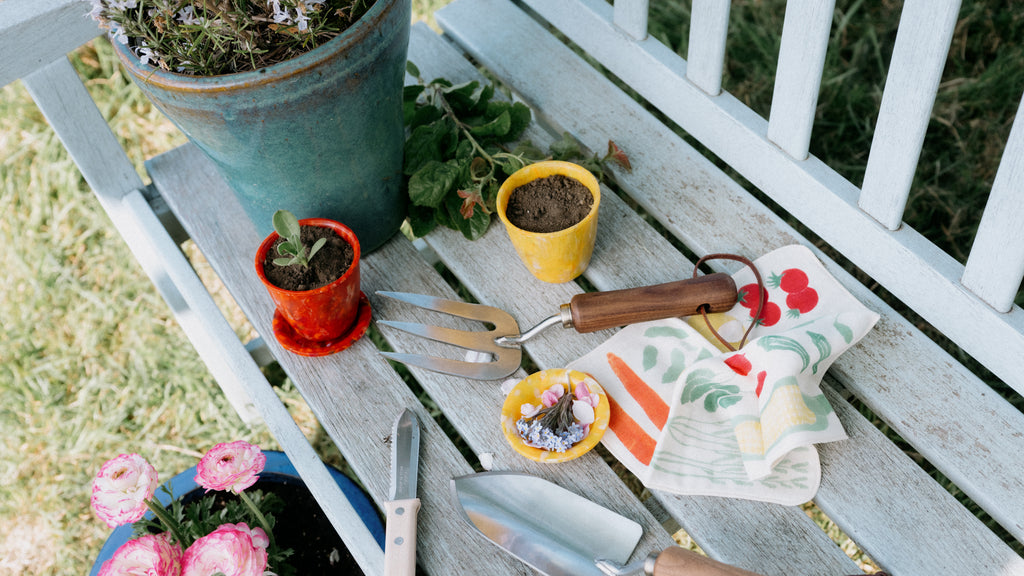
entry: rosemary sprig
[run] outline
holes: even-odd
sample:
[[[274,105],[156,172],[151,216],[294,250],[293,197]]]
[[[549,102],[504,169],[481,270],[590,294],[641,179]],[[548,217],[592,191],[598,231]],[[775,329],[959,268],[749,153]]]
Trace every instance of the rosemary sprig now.
[[[574,398],[573,394],[567,392],[560,397],[556,403],[549,407],[541,409],[534,417],[542,427],[550,430],[556,434],[562,434],[568,431],[574,422],[572,410],[572,402]]]

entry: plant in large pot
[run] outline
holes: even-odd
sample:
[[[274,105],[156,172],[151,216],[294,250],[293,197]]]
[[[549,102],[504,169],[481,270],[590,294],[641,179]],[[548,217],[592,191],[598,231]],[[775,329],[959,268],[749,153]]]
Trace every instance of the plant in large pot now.
[[[369,253],[397,231],[406,215],[406,197],[401,185],[403,140],[402,91],[411,16],[411,0],[93,0],[92,16],[109,29],[117,54],[128,73],[149,99],[213,161],[262,235],[277,206],[288,205],[300,218],[317,216],[341,221],[355,230]]]
[[[287,351],[306,356],[324,356],[346,349],[365,334],[371,318],[371,309],[368,298],[360,290],[360,241],[352,230],[339,222],[322,218],[297,219],[289,210],[278,210],[273,217],[274,232],[267,236],[257,250],[255,261],[256,273],[276,305],[272,324],[276,339]]]
[[[360,573],[358,567],[283,453],[265,452],[245,441],[218,444],[209,450],[196,466],[163,483],[161,495],[156,491],[159,482],[156,470],[140,454],[122,454],[106,462],[93,480],[91,502],[94,513],[114,530],[93,566],[92,575],[149,574],[156,576],[205,576],[218,573],[228,576],[261,576],[270,572],[279,576],[313,573]],[[369,498],[353,483],[333,469],[335,479],[379,543],[383,543],[383,526]]]

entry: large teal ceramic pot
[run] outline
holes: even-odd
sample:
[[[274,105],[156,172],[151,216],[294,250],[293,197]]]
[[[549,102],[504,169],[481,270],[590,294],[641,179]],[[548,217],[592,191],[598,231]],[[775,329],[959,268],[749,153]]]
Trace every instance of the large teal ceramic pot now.
[[[354,230],[366,253],[378,247],[398,230],[407,212],[401,176],[404,133],[401,104],[411,16],[411,0],[377,0],[373,7],[339,37],[299,57],[256,71],[210,77],[198,77],[169,73],[150,66],[143,67],[127,47],[114,43],[119,57],[138,86],[162,112],[213,160],[263,237],[272,230],[272,214],[279,209],[290,209],[298,218],[322,217],[340,221]]]

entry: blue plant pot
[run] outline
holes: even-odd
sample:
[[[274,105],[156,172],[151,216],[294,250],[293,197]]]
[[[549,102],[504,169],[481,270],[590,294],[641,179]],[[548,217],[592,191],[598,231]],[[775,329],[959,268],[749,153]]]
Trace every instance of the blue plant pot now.
[[[341,472],[332,467],[328,467],[332,476],[371,533],[383,551],[385,530],[379,514],[366,492]],[[258,482],[282,482],[300,485],[304,484],[294,467],[284,453],[279,451],[264,451],[266,458],[266,464]],[[102,547],[90,572],[90,576],[96,576],[105,561],[110,559],[123,544],[132,538],[133,530],[129,523],[114,529]],[[194,491],[205,491],[194,480],[197,470],[194,466],[169,479],[165,484],[178,499]],[[158,488],[154,497],[166,507],[170,502],[170,497],[162,488]],[[152,517],[151,511],[147,516]]]
[[[398,230],[406,215],[407,197],[402,187],[403,134],[402,95],[411,19],[411,0],[377,0],[368,12],[334,39],[300,56],[259,70],[209,77],[181,75],[142,65],[136,56],[118,41],[113,43],[120,60],[143,93],[215,163],[263,238],[272,230],[272,214],[279,209],[291,210],[299,219],[317,217],[339,221],[354,230],[366,254],[374,250]]]

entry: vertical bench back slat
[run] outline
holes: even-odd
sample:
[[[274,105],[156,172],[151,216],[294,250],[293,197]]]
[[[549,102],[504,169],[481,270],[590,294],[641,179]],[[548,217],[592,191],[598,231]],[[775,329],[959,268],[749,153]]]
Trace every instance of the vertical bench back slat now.
[[[647,35],[649,8],[649,0],[616,0],[614,3],[614,23],[620,28],[635,39],[640,40],[644,39]]]
[[[768,138],[796,159],[801,160],[807,157],[833,15],[836,0],[803,0],[796,2],[788,2],[787,6],[767,134]]]
[[[958,16],[961,0],[909,0],[904,5],[862,187],[859,206],[891,231],[899,228],[916,169],[935,98]]]
[[[962,283],[999,311],[1010,311],[1024,276],[1024,243],[1021,239],[1021,232],[1024,228],[1024,205],[1019,197],[1024,188],[1024,100],[1023,98],[1013,124],[965,269]]]
[[[693,0],[687,57],[687,78],[695,85],[711,96],[721,93],[721,86],[730,8],[730,0]]]

